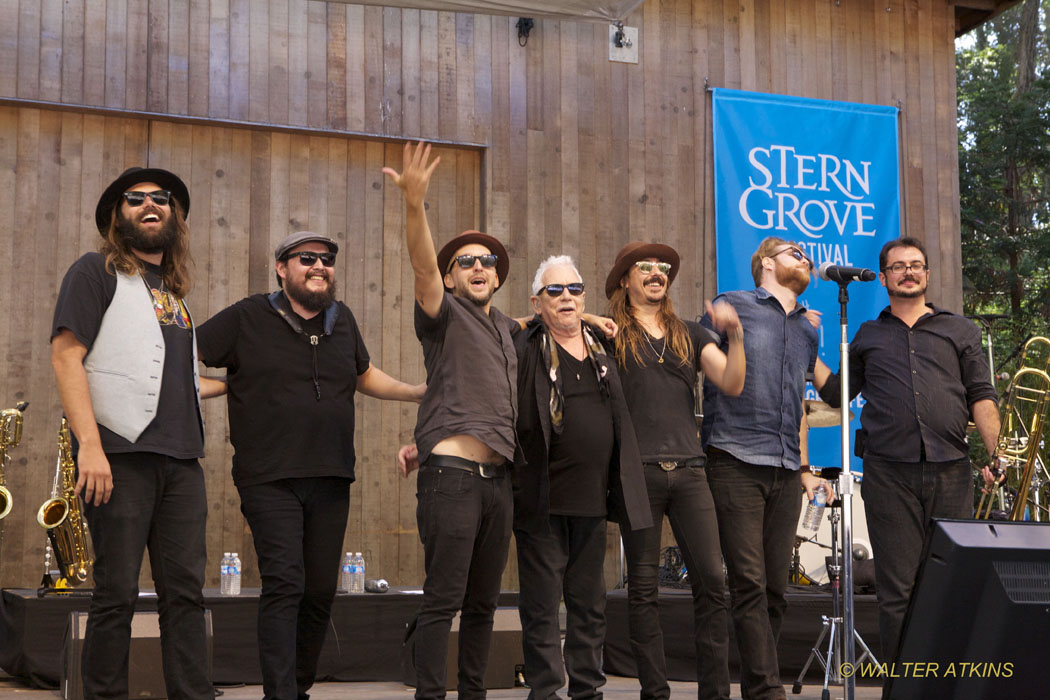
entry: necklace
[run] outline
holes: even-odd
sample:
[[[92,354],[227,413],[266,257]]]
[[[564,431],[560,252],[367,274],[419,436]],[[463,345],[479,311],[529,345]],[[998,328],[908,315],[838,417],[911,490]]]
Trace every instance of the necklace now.
[[[643,335],[653,354],[658,356],[657,362],[660,364],[664,363],[664,358],[663,358],[667,345],[665,336],[664,340],[664,344],[658,354],[656,350],[650,339],[648,332],[643,330]]]

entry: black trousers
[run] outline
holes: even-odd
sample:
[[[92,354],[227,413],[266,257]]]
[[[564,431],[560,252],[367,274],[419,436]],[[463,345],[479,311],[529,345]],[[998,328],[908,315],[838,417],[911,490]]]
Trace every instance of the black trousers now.
[[[337,477],[285,479],[239,488],[242,511],[251,529],[259,564],[262,585],[258,613],[258,645],[265,700],[293,700],[306,698],[315,678],[318,659],[324,642],[338,580],[340,559],[349,506],[349,479]]]
[[[484,677],[488,659],[493,621],[509,547],[512,511],[510,476],[487,478],[453,468],[424,466],[420,469],[417,482],[417,524],[424,550],[426,575],[422,603],[416,618],[413,659],[417,678],[416,700],[427,700],[446,697],[446,670],[449,635],[453,618],[460,610],[458,691],[460,700],[472,700],[486,697]]]
[[[950,462],[899,463],[866,456],[864,460],[863,493],[867,525],[873,551],[879,616],[880,639],[885,663],[893,661],[897,652],[904,619],[919,569],[926,536],[933,518],[969,519],[973,516],[974,487],[971,464],[968,458]]]
[[[697,662],[698,700],[720,700],[729,698],[730,682],[728,663],[729,637],[729,615],[725,595],[724,575],[715,508],[704,467],[680,467],[668,472],[653,463],[643,467],[654,527],[634,531],[621,527],[628,572],[629,618],[629,635],[641,687],[640,700],[665,700],[670,697],[658,603],[660,552],[663,516],[667,515],[687,568],[692,593],[694,641]]]
[[[744,700],[769,700],[786,698],[779,674],[777,643],[787,605],[786,599],[791,553],[802,502],[800,472],[782,468],[747,464],[722,451],[711,449],[708,456],[707,475],[716,509],[721,545],[728,572],[733,620],[741,661],[741,690]]]
[[[606,520],[604,516],[592,517],[551,515],[549,533],[534,533],[519,529],[515,530],[519,571],[519,613],[522,623],[525,678],[530,687],[529,700],[548,700],[558,697],[557,692],[564,683],[559,623],[559,604],[563,596],[566,610],[566,632],[564,648],[564,665],[569,677],[569,696],[575,700],[601,699],[605,677],[601,669],[602,650],[606,627],[605,612],[606,594],[603,570],[606,538]]]
[[[85,700],[128,698],[128,662],[132,620],[138,595],[138,581],[144,552],[148,548],[153,578],[157,593],[163,670],[168,696],[174,700],[213,700],[214,694],[209,673],[202,588],[206,563],[206,523],[207,507],[203,472],[196,459],[183,460],[152,453],[108,454],[114,485],[110,502],[97,506],[83,505],[95,553],[94,584],[82,657],[82,680]]]

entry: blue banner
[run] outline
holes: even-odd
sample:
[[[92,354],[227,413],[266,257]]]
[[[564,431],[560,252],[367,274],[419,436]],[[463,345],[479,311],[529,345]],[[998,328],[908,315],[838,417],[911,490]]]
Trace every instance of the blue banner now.
[[[811,281],[800,302],[823,313],[820,356],[833,371],[839,367],[840,320],[837,284],[820,280],[815,271],[824,262],[877,269],[879,250],[886,241],[900,236],[900,219],[897,108],[756,93],[718,88],[713,91],[713,127],[717,277],[719,291],[754,288],[749,258],[764,238],[773,235],[796,243],[809,255],[815,266]],[[848,336],[851,340],[861,323],[875,317],[889,301],[878,281],[849,285]],[[838,426],[810,430],[810,463],[816,467],[841,465]],[[851,447],[864,397],[859,396],[852,404]],[[811,384],[806,386],[806,399],[819,398]],[[860,471],[860,460],[853,457],[852,469]]]

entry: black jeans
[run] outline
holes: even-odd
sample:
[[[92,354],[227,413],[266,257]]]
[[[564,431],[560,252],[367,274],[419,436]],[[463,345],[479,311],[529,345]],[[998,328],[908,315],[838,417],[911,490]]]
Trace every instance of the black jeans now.
[[[777,643],[787,605],[785,597],[793,544],[802,502],[800,472],[781,468],[747,464],[720,450],[712,449],[708,453],[707,474],[716,509],[721,545],[727,567],[732,605],[732,615],[741,661],[741,689],[744,700],[763,700],[786,697],[779,675]]]
[[[569,677],[569,696],[575,700],[600,699],[606,679],[601,669],[602,649],[606,630],[605,612],[606,592],[603,572],[606,537],[606,520],[604,516],[593,517],[550,515],[550,531],[545,534],[515,529],[519,570],[519,613],[522,624],[525,677],[530,689],[529,700],[548,700],[558,697],[557,692],[564,683],[559,623],[559,604],[563,595],[566,609],[566,632],[564,648],[564,665]]]
[[[108,454],[114,485],[110,502],[97,506],[83,505],[95,553],[94,584],[82,657],[84,699],[128,698],[128,661],[132,620],[138,595],[138,581],[144,552],[148,546],[153,579],[157,593],[163,669],[169,699],[213,700],[214,694],[209,673],[202,588],[206,563],[206,523],[207,507],[203,472],[196,459],[176,459],[153,453]]]
[[[621,526],[628,571],[629,617],[629,636],[641,687],[641,700],[665,700],[670,697],[658,603],[660,552],[663,516],[667,515],[687,567],[693,600],[694,643],[697,660],[698,696],[700,700],[729,698],[730,682],[728,663],[728,609],[725,598],[724,573],[714,504],[704,467],[680,467],[668,472],[653,464],[646,464],[644,470],[654,527],[631,531]]]
[[[422,700],[445,697],[447,654],[452,618],[460,610],[458,691],[460,700],[472,700],[486,697],[484,677],[487,666],[493,620],[510,541],[512,506],[510,476],[487,479],[459,469],[425,466],[420,469],[417,482],[417,524],[424,549],[426,575],[422,603],[416,618],[413,659],[417,680],[415,699]]]
[[[903,621],[920,565],[925,539],[933,518],[967,519],[973,516],[974,488],[971,465],[968,458],[950,462],[901,463],[866,457],[864,461],[863,495],[868,532],[873,550],[879,617],[879,627],[883,662],[894,661],[899,642]]]
[[[242,512],[250,526],[258,559],[262,586],[257,619],[259,656],[265,700],[302,700],[314,682],[318,660],[325,638],[338,581],[340,558],[349,507],[349,479],[337,477],[283,479],[239,488]]]

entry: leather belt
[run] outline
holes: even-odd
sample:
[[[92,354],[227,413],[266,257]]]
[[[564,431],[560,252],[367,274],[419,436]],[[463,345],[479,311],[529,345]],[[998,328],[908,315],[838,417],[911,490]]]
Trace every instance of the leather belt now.
[[[507,474],[507,463],[491,464],[473,461],[454,456],[431,454],[422,466],[426,468],[449,468],[469,472],[486,479],[501,478]]]
[[[686,460],[667,460],[651,462],[644,462],[647,465],[657,466],[668,473],[678,468],[693,467],[697,467],[702,466],[703,462],[699,459],[694,458]]]

